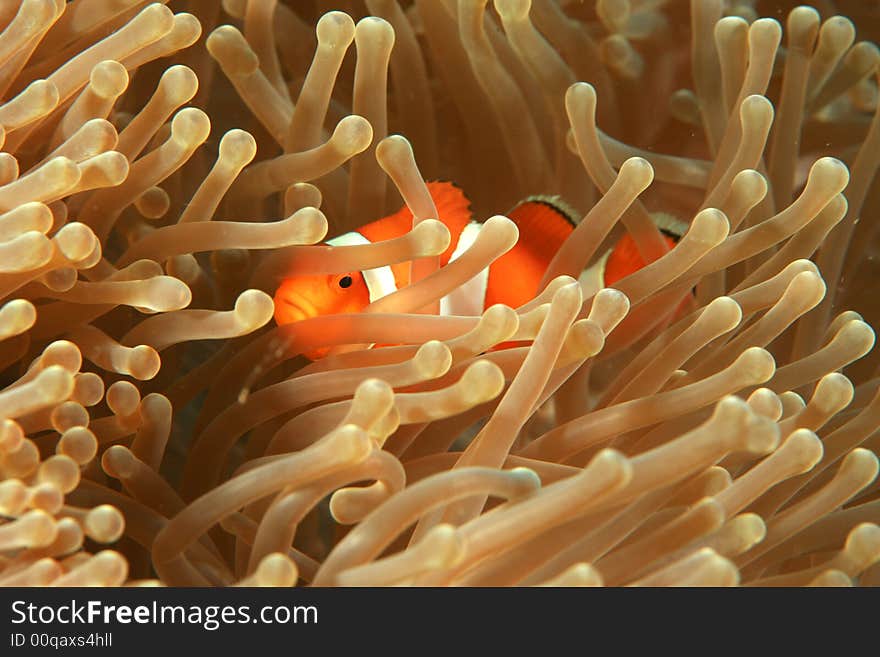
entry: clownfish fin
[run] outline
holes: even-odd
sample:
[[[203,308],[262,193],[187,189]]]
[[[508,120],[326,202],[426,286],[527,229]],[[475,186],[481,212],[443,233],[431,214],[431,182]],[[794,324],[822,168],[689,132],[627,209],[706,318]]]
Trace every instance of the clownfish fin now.
[[[604,282],[606,286],[611,286],[619,280],[634,273],[645,266],[646,262],[642,258],[632,237],[627,232],[619,240],[605,259],[603,269]],[[674,247],[690,226],[669,213],[655,212],[650,216],[661,232],[670,249]]]
[[[560,220],[568,224],[571,228],[575,227],[579,221],[580,214],[557,195],[533,195],[522,200],[508,213],[508,217],[520,224],[520,220],[527,221],[537,214],[555,224]]]
[[[495,261],[490,268],[484,306],[500,303],[516,308],[534,297],[546,269],[559,249],[574,229],[573,214],[555,197],[536,197],[528,197],[507,213],[507,217],[517,225],[519,232],[519,239],[511,249]]]
[[[529,244],[530,248],[544,253],[548,263],[558,249],[573,230],[576,224],[576,213],[557,196],[531,196],[519,203],[506,215],[518,226],[520,233],[519,244]]]
[[[470,201],[461,188],[454,183],[447,181],[431,181],[426,183],[438,213],[438,219],[451,228],[458,227],[462,229],[471,221],[472,215]]]
[[[441,266],[447,264],[455,250],[456,245],[465,228],[472,220],[471,204],[461,188],[449,181],[430,181],[427,185],[437,210],[438,218],[449,229],[451,238],[449,247],[440,257]]]
[[[459,236],[472,217],[470,202],[460,187],[448,181],[432,181],[426,183],[437,211],[437,219],[444,223],[450,231],[451,239],[449,248],[441,257],[441,263],[445,264],[451,255]],[[405,205],[395,213],[361,227],[358,231],[371,242],[389,239],[402,236],[412,228],[413,215]]]
[[[624,233],[614,246],[605,252],[601,258],[589,269],[589,278],[586,270],[580,280],[587,296],[591,291],[585,287],[585,278],[594,287],[600,279],[602,287],[616,287],[617,282],[637,272],[647,266],[640,253],[634,240],[629,233]],[[674,248],[689,228],[689,224],[668,213],[662,212],[652,212],[650,216],[661,233],[670,250]],[[681,300],[675,303],[673,313],[667,316],[659,326],[666,326],[696,308],[695,302],[696,288],[693,288],[690,293],[682,293]]]

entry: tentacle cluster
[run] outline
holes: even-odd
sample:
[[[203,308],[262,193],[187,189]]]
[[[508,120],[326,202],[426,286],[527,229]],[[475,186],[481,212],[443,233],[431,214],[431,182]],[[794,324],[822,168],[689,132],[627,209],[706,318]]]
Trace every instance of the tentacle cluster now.
[[[657,585],[839,586],[880,584],[880,369],[871,353],[877,319],[880,123],[876,24],[779,3],[782,22],[757,16],[750,3],[517,0],[351,0],[326,13],[324,2],[25,0],[0,9],[0,585]],[[525,238],[504,214],[518,200],[534,193],[560,195],[583,218],[551,262],[537,296],[519,308],[492,305],[480,316],[438,316],[438,301]],[[331,274],[411,262],[411,283],[354,315],[326,315],[279,327],[272,324],[274,288],[291,273]],[[463,257],[439,267],[450,239],[424,182],[451,178],[465,190],[485,228]],[[365,246],[325,246],[317,243],[397,209],[403,202],[413,211],[413,229],[402,237]],[[649,265],[608,287],[583,275],[626,230]],[[688,225],[671,251],[655,225],[662,213]],[[310,364],[299,355],[326,347],[331,355]]]

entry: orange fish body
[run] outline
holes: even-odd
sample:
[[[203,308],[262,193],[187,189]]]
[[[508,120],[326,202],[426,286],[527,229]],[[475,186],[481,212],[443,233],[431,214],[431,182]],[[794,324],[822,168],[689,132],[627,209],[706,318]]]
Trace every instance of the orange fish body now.
[[[492,305],[501,303],[516,309],[534,297],[546,268],[559,248],[574,228],[572,213],[554,197],[530,197],[515,207],[507,216],[517,224],[520,234],[517,244],[472,280],[441,299],[440,312],[447,315],[475,315]],[[374,269],[343,274],[289,277],[282,282],[275,294],[275,321],[281,325],[320,315],[361,312],[366,306],[408,284],[409,269],[408,262]],[[472,244],[483,224],[472,221],[469,201],[458,187],[448,182],[429,182],[428,187],[438,212],[438,218],[450,230],[450,246],[440,257],[441,267],[456,258]],[[398,212],[363,226],[358,230],[329,240],[327,244],[336,246],[366,244],[402,236],[412,228],[413,215],[404,207]],[[604,279],[606,286],[644,266],[633,241],[626,236],[604,257]],[[304,354],[313,360],[327,354],[327,348]]]

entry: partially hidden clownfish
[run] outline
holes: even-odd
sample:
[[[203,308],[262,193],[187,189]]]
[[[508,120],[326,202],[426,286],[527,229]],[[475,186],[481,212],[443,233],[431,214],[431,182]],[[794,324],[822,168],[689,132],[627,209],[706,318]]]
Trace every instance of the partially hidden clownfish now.
[[[506,215],[519,228],[519,239],[513,248],[496,260],[467,284],[451,292],[440,300],[440,312],[444,315],[479,315],[486,308],[498,303],[517,308],[532,299],[552,258],[575,227],[574,213],[555,197],[536,197],[526,198]],[[371,303],[407,285],[409,273],[408,262],[368,270],[328,275],[296,275],[283,279],[274,296],[276,324],[282,325],[321,315],[360,312]],[[440,257],[441,267],[457,258],[473,244],[483,224],[472,220],[470,203],[460,188],[449,182],[428,182],[428,186],[440,219],[450,231],[450,246]],[[412,229],[413,216],[405,205],[397,212],[327,241],[330,246],[362,245],[399,237]],[[606,287],[646,265],[632,239],[627,233],[591,269],[599,274]],[[657,221],[670,247],[674,246],[683,231],[680,223],[670,217]],[[304,354],[313,360],[325,355],[326,349]]]

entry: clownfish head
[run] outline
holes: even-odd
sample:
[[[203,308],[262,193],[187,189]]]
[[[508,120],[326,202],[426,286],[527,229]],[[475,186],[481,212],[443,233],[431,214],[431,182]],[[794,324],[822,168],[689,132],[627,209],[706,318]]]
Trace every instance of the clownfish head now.
[[[284,280],[277,290],[274,297],[275,310],[274,319],[279,326],[319,316],[331,314],[360,313],[370,302],[370,294],[362,272],[351,272],[346,274],[293,276]],[[329,349],[321,348],[303,354],[309,359],[315,360],[326,355]]]
[[[282,325],[330,314],[354,314],[362,312],[370,303],[398,290],[397,274],[402,274],[403,285],[407,279],[400,271],[395,271],[391,266],[385,265],[377,268],[332,275],[295,275],[284,278],[274,296],[276,324]],[[413,228],[413,215],[405,204],[397,212],[360,227],[357,231],[345,233],[327,241],[327,245],[337,247],[361,246],[402,236]],[[427,187],[440,219],[453,235],[458,235],[471,220],[470,204],[462,191],[450,182],[428,182]],[[303,354],[313,360],[326,356],[330,349],[322,348]],[[441,255],[441,264],[446,264],[454,249],[454,244],[450,244],[445,254]]]

